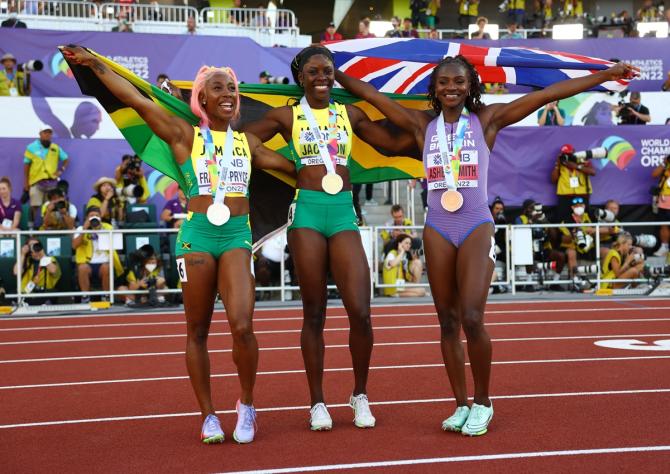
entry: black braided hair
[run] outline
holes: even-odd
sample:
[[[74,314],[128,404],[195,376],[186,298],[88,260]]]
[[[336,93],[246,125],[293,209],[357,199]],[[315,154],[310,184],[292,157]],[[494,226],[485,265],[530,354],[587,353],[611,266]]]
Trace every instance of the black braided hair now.
[[[318,55],[323,55],[334,63],[333,57],[331,51],[324,47],[320,46],[308,46],[299,52],[292,61],[290,67],[295,83],[300,86],[300,83],[298,75],[307,61],[313,56]]]
[[[442,112],[442,106],[435,94],[435,84],[439,70],[446,65],[451,64],[456,64],[461,66],[466,70],[470,84],[469,93],[465,102],[465,106],[470,112],[477,113],[482,109],[484,104],[481,101],[481,85],[478,74],[472,64],[462,55],[454,57],[448,56],[438,63],[431,73],[427,96],[434,111],[438,114]]]

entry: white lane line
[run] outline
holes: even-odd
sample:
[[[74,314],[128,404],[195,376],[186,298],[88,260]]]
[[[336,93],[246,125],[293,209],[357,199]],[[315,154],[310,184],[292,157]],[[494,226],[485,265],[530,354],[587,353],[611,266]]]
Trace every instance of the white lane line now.
[[[38,344],[85,342],[123,340],[144,340],[148,339],[181,338],[186,337],[185,333],[178,334],[149,335],[143,336],[121,336],[65,339],[14,341],[0,342],[0,346]],[[646,322],[661,322],[670,321],[670,318],[653,318],[635,319],[627,318],[627,319],[587,320],[570,320],[536,321],[485,323],[486,327],[501,326],[539,325],[568,324],[619,323]],[[439,324],[428,324],[426,325],[407,325],[385,326],[374,326],[372,330],[419,329],[439,328]],[[284,330],[266,330],[254,331],[255,334],[283,334],[300,333],[302,329],[286,329]],[[340,328],[325,328],[324,332],[334,332],[349,331],[349,327],[344,327]],[[209,337],[220,336],[228,336],[232,334],[228,332],[215,332],[209,334]]]
[[[96,418],[36,422],[0,425],[0,429],[6,429],[30,427],[62,425],[74,424],[137,420],[194,416],[201,416],[200,412],[186,412],[182,413],[176,413]],[[492,396],[489,398],[497,400],[576,397],[622,395],[632,395],[647,394],[670,393],[670,388],[662,388],[658,389],[644,389],[605,391],[582,392],[545,393],[535,394],[521,394]],[[370,405],[384,406],[391,405],[424,404],[455,401],[455,398],[436,398],[432,399],[398,400],[375,402],[370,402]],[[274,412],[304,410],[308,410],[310,406],[289,406],[281,407],[256,408],[256,412]],[[351,408],[347,402],[342,404],[328,404],[329,408]],[[235,414],[236,410],[218,410],[217,414]]]
[[[133,353],[119,354],[108,354],[81,356],[73,356],[42,358],[0,360],[0,364],[28,363],[60,361],[103,359],[168,356],[178,355],[182,356],[186,353],[183,351],[169,351],[167,352]],[[667,332],[659,334],[641,334],[607,335],[563,336],[518,338],[493,338],[490,342],[525,342],[559,340],[573,340],[619,338],[662,337],[670,336]],[[433,345],[439,344],[440,340],[433,340],[429,341],[378,342],[373,344],[375,347],[396,346]],[[301,346],[281,346],[277,347],[260,347],[258,351],[276,351],[301,350]],[[220,353],[230,353],[233,349],[210,349],[209,354]],[[348,344],[333,344],[331,345],[326,345],[325,348],[349,348]],[[460,342],[467,343],[466,339]]]
[[[670,451],[670,446],[663,445],[659,446],[647,446],[589,449],[577,450],[545,451],[508,453],[431,458],[382,461],[312,466],[306,466],[243,471],[230,471],[226,474],[279,474],[301,472],[312,472],[351,469],[364,469],[416,465],[501,460],[534,458],[543,457],[576,456],[648,452]]]
[[[36,326],[32,327],[0,328],[0,332],[32,331],[43,330],[75,329],[98,328],[138,327],[155,326],[174,326],[176,325],[185,326],[186,322],[183,318],[177,321],[155,322],[125,323],[111,323],[72,325]],[[522,314],[551,313],[572,313],[576,311],[587,313],[641,311],[670,310],[670,306],[665,306],[661,307],[627,308],[606,308],[572,309],[568,308],[554,309],[501,310],[486,311],[484,316],[503,314],[509,314],[513,315]],[[381,318],[408,317],[436,317],[436,312],[409,313],[394,313],[372,314],[372,319]],[[302,321],[303,317],[270,317],[268,318],[253,318],[254,323],[261,322],[290,321]],[[333,320],[348,319],[347,315],[327,315],[326,320]],[[211,324],[228,324],[228,321],[224,319],[213,319]]]
[[[182,380],[186,380],[189,376],[166,376],[162,377],[140,378],[70,382],[6,386],[0,386],[0,390],[6,390],[61,387],[107,384],[130,383]],[[537,364],[564,363],[589,362],[628,361],[656,359],[670,359],[670,355],[666,356],[630,356],[587,358],[555,359],[527,360],[493,361],[491,365],[514,365]],[[445,365],[441,363],[380,366],[371,366],[369,370],[391,370],[441,368]],[[257,376],[265,376],[299,374],[304,374],[304,369],[265,371],[257,372]],[[353,371],[349,366],[339,368],[326,368],[323,372],[344,372]],[[212,374],[211,378],[221,378],[238,377],[237,373]],[[470,365],[469,361],[466,365]]]
[[[621,297],[603,300],[566,299],[537,301],[539,300],[493,300],[487,301],[487,306],[502,306],[507,305],[515,307],[523,305],[564,304],[586,304],[591,305],[617,303],[628,303],[632,302],[637,304],[658,302],[661,298],[648,298]],[[0,321],[20,321],[43,320],[96,318],[132,317],[136,316],[147,317],[173,315],[184,315],[184,310],[179,309],[156,312],[100,313],[91,312],[82,314],[51,316],[2,317]],[[371,309],[404,307],[415,308],[429,307],[434,308],[434,303],[393,303],[385,304],[372,302]],[[297,301],[295,306],[279,307],[260,307],[255,309],[256,312],[292,311],[302,311],[301,301]],[[343,304],[329,304],[328,309],[344,309]],[[573,308],[569,311],[588,311],[593,308]],[[226,314],[223,310],[216,309],[214,315]],[[641,306],[633,309],[654,309],[654,307]],[[602,308],[603,310],[618,309],[630,309],[623,307],[621,308]],[[500,312],[514,312],[514,310]]]

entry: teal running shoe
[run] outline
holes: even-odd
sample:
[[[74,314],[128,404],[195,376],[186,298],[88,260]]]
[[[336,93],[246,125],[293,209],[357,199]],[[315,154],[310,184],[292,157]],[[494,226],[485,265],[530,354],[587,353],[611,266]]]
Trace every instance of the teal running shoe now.
[[[470,413],[470,408],[466,405],[464,406],[458,406],[453,414],[448,418],[442,422],[442,429],[445,431],[460,432],[463,426],[466,422]]]
[[[207,444],[222,443],[224,440],[224,433],[221,427],[220,422],[217,416],[213,414],[209,414],[206,418],[203,424],[201,434],[201,439],[203,443]]]
[[[484,435],[487,431],[488,426],[492,419],[494,413],[492,403],[490,407],[473,403],[470,413],[466,422],[462,427],[461,432],[463,435],[476,436]]]

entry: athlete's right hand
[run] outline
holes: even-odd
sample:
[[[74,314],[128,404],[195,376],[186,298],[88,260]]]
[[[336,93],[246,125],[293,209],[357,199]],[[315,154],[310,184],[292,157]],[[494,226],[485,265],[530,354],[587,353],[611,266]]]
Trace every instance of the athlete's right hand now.
[[[66,46],[62,46],[59,48],[65,59],[79,65],[90,67],[95,58],[92,54],[80,46],[72,45],[68,45]]]

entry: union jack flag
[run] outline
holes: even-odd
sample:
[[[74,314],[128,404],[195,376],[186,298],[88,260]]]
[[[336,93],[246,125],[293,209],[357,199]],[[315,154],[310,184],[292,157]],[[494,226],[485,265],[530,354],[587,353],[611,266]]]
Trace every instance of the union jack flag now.
[[[426,93],[431,72],[435,65],[445,57],[463,55],[474,65],[483,83],[505,83],[543,88],[562,80],[584,76],[614,65],[611,61],[563,52],[547,51],[532,48],[516,47],[485,47],[446,41],[408,38],[372,38],[332,42],[325,45],[334,53],[336,67],[349,75],[370,83],[383,93],[418,94]],[[591,90],[606,91],[622,91],[628,86],[629,80],[605,82]]]

